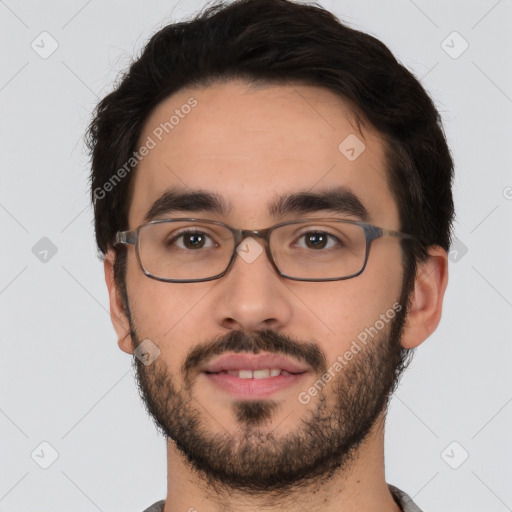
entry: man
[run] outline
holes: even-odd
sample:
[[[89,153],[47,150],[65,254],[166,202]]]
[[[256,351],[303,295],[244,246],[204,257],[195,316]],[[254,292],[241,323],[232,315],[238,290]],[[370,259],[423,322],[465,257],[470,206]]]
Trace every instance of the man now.
[[[415,348],[433,332],[439,323],[447,280],[447,256],[453,212],[451,189],[453,165],[435,106],[419,83],[376,38],[346,27],[324,9],[283,0],[244,0],[212,7],[189,22],[170,25],[156,33],[115,90],[100,102],[88,132],[97,243],[102,250],[112,318],[121,350],[133,355],[142,398],[168,443],[168,495],[146,511],[369,511],[390,512],[419,510],[406,493],[386,483],[384,469],[384,422],[388,401]]]

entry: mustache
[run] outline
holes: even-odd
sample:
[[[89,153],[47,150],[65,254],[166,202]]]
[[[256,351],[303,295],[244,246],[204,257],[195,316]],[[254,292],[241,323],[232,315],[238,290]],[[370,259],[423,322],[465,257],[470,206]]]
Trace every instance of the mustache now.
[[[294,358],[305,363],[318,373],[325,373],[327,369],[326,357],[314,342],[300,342],[287,335],[278,333],[270,329],[264,329],[251,334],[240,331],[232,331],[228,335],[218,337],[208,343],[195,347],[187,354],[182,371],[186,381],[191,371],[196,369],[201,362],[224,353],[231,352],[238,353],[245,352],[257,354],[261,352],[266,352],[278,354]]]

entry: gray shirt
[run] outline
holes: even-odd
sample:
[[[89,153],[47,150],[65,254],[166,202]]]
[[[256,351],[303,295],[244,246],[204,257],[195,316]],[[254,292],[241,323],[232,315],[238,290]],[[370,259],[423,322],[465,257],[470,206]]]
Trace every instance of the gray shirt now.
[[[421,510],[412,500],[407,494],[396,487],[389,484],[388,483],[388,487],[397,504],[400,506],[403,512],[422,512]],[[165,500],[162,500],[155,503],[143,512],[163,512],[165,503]]]

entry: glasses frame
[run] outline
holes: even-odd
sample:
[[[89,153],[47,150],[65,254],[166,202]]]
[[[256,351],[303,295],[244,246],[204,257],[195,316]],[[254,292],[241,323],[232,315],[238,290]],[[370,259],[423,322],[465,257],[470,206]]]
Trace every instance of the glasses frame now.
[[[346,280],[362,274],[366,267],[372,243],[377,239],[386,236],[419,242],[418,237],[398,231],[377,226],[364,222],[335,218],[306,218],[278,223],[268,228],[255,230],[237,229],[219,221],[196,218],[169,218],[155,220],[139,225],[135,230],[121,231],[117,232],[115,237],[114,246],[123,245],[131,245],[135,247],[137,259],[141,270],[148,277],[163,282],[180,283],[204,282],[218,279],[227,274],[236,259],[237,249],[242,241],[247,237],[261,238],[265,243],[265,250],[267,257],[278,274],[282,277],[297,281],[320,282]],[[274,260],[269,243],[272,232],[282,226],[307,222],[319,223],[324,221],[346,223],[359,226],[364,230],[366,241],[364,262],[360,271],[345,277],[335,278],[300,278],[289,276],[280,270]],[[230,230],[234,237],[235,241],[233,253],[224,271],[211,277],[198,279],[172,279],[158,277],[148,272],[144,267],[141,260],[139,250],[139,233],[142,228],[148,225],[175,222],[197,222],[213,224],[222,226]]]

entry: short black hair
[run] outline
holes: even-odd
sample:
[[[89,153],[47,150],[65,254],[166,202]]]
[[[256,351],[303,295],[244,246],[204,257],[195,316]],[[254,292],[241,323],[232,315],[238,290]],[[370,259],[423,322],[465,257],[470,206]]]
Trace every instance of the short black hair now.
[[[238,0],[230,3],[219,2],[205,9],[191,20],[167,25],[152,36],[139,57],[131,65],[114,90],[97,105],[86,135],[86,143],[91,155],[91,196],[94,207],[96,238],[99,249],[104,253],[112,246],[116,232],[127,229],[133,172],[114,182],[116,172],[125,166],[136,150],[142,128],[149,115],[164,99],[186,87],[202,87],[233,79],[241,79],[251,84],[299,84],[319,86],[335,93],[352,107],[358,125],[367,123],[375,128],[384,141],[388,184],[398,207],[401,230],[416,236],[422,243],[403,245],[404,280],[411,289],[417,263],[425,259],[428,246],[437,245],[448,251],[451,242],[454,208],[452,195],[453,163],[443,130],[440,115],[429,95],[411,72],[401,65],[386,46],[373,36],[349,27],[317,4],[301,4],[286,0]],[[121,247],[117,252],[115,276],[119,284],[124,285],[125,251]]]

